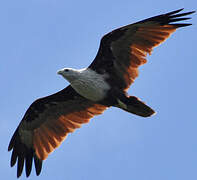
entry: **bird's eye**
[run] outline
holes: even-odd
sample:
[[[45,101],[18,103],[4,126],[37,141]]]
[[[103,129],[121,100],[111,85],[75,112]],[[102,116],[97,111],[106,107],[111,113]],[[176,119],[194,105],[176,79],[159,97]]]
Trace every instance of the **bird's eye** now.
[[[70,70],[66,69],[63,71],[67,72]]]

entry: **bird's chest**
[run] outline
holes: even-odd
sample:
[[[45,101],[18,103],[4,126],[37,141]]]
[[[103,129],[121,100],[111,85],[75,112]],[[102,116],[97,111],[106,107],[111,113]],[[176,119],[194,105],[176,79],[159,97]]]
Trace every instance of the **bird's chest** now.
[[[91,75],[93,76],[86,77],[82,77],[78,79],[71,83],[71,86],[82,96],[90,100],[95,101],[99,101],[103,99],[104,99],[107,94],[107,92],[110,88],[109,84],[105,81],[104,77],[100,76],[102,75],[96,75],[98,76]]]

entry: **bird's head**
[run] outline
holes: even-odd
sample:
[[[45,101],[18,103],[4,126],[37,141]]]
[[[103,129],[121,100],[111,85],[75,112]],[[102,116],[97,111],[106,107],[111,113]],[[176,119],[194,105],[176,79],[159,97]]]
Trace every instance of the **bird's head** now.
[[[61,75],[67,80],[71,83],[73,81],[77,79],[80,75],[79,76],[80,72],[81,71],[71,68],[64,68],[62,69],[58,71],[57,70],[57,74]]]

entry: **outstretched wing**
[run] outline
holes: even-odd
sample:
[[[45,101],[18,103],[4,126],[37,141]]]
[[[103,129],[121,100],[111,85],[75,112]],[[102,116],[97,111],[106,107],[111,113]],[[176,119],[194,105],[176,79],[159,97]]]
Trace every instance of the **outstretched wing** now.
[[[76,128],[80,128],[81,124],[89,122],[90,118],[94,116],[102,113],[107,107],[90,101],[84,98],[77,93],[75,91],[70,85],[68,87],[57,93],[50,96],[39,99],[32,103],[32,104],[26,112],[21,122],[15,132],[10,142],[8,149],[9,151],[12,150],[11,162],[11,166],[14,166],[17,161],[17,178],[22,174],[24,163],[26,168],[26,174],[27,178],[30,175],[32,167],[32,160],[34,159],[35,166],[37,175],[39,175],[41,171],[42,165],[42,160],[46,159],[49,153],[50,153],[61,144],[61,143],[66,137],[68,133],[73,132]]]
[[[185,13],[178,13],[184,9],[182,9],[175,11],[150,18],[144,20],[115,30],[107,34],[103,37],[101,41],[99,50],[95,59],[89,67],[99,73],[103,73],[107,72],[109,74],[110,82],[118,87],[123,90],[127,90],[131,84],[135,79],[138,75],[138,67],[147,62],[146,57],[147,53],[151,54],[153,48],[157,46],[166,40],[177,28],[192,25],[185,23],[177,23],[173,24],[171,23],[189,19],[189,18],[182,17],[194,13],[194,11]]]

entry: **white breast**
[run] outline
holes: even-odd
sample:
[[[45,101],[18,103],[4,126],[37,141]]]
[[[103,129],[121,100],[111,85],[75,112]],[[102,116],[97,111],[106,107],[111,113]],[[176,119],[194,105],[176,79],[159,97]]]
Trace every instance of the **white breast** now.
[[[106,75],[103,75],[99,74],[92,70],[87,68],[87,69],[84,70],[80,72],[80,77],[75,80],[72,83],[71,81],[71,86],[82,96],[93,101],[99,101],[103,99],[107,94],[107,92],[110,88],[109,84],[105,81]]]

